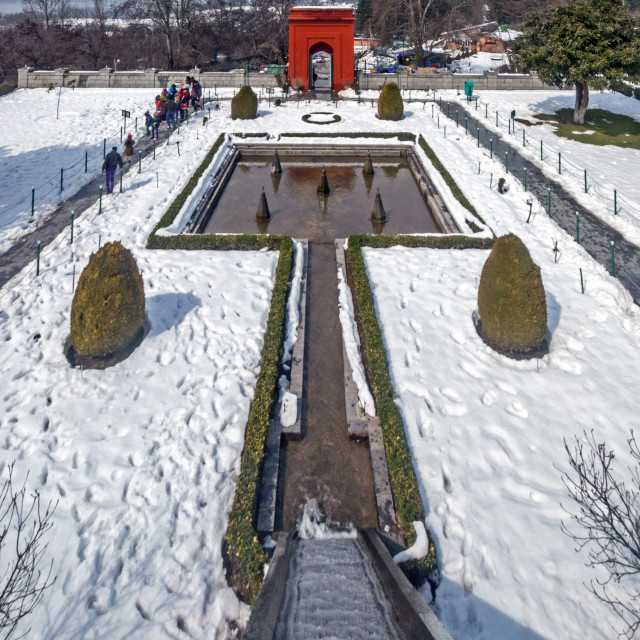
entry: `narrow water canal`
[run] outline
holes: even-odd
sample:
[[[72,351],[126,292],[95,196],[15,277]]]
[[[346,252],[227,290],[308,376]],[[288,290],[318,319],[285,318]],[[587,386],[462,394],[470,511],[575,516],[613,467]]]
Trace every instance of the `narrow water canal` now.
[[[304,405],[302,440],[286,443],[286,464],[280,521],[276,521],[276,529],[294,530],[307,500],[313,498],[317,500],[323,512],[332,522],[360,527],[377,527],[377,517],[370,452],[367,442],[356,442],[348,438],[345,408],[344,379],[341,329],[338,312],[337,265],[333,238],[309,243],[309,276],[307,294],[307,344],[305,380],[306,393]]]

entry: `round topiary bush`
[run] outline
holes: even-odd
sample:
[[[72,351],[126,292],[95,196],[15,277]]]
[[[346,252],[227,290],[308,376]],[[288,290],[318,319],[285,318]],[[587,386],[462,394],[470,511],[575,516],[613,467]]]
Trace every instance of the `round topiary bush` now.
[[[396,83],[391,82],[384,85],[380,93],[378,104],[378,115],[379,119],[396,121],[402,119],[404,108],[400,91]]]
[[[244,85],[234,97],[231,104],[231,115],[232,119],[252,119],[256,117],[257,113],[258,101],[257,96],[249,85]]]
[[[487,344],[501,353],[515,357],[534,357],[546,352],[545,336],[547,325],[547,315],[545,293],[539,267],[533,261],[524,243],[516,235],[510,234],[500,237],[495,241],[492,251],[483,268],[478,293],[478,331]]]
[[[81,274],[74,296],[71,309],[71,345],[78,356],[105,357],[124,349],[132,343],[141,331],[145,316],[145,298],[142,278],[131,252],[116,241],[105,245],[96,253],[91,255],[89,262]]]

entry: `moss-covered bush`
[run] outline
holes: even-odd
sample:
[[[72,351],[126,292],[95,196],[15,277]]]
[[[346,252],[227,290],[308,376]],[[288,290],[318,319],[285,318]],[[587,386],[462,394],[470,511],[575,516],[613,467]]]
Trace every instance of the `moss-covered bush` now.
[[[547,317],[545,293],[539,267],[533,261],[524,243],[516,235],[511,234],[500,237],[495,241],[492,251],[483,268],[478,291],[478,311],[481,324],[481,335],[491,347],[501,352],[525,355],[539,350],[544,343],[547,324]]]
[[[389,120],[396,121],[402,118],[404,110],[403,103],[400,91],[396,83],[391,82],[384,85],[383,89],[381,90],[378,102],[378,117],[383,120]]]
[[[132,254],[119,241],[107,244],[91,256],[88,264],[81,274],[71,307],[71,343],[77,354],[82,356],[103,357],[115,353],[129,345],[139,332],[145,319],[145,298],[142,278]]]
[[[232,119],[251,119],[255,118],[257,114],[258,102],[257,96],[250,86],[244,85],[240,90],[233,98],[231,104],[231,115]]]

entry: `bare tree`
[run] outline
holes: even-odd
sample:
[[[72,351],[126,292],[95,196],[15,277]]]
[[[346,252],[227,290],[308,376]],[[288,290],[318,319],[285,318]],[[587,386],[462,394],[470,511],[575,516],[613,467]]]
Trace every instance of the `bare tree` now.
[[[8,478],[0,491],[0,557],[2,561],[0,580],[0,632],[5,640],[12,637],[20,621],[34,611],[43,596],[45,590],[55,582],[55,578],[51,578],[52,562],[45,572],[39,568],[47,547],[44,537],[52,525],[51,519],[57,505],[50,502],[44,510],[41,505],[40,496],[37,491],[27,498],[25,484],[16,492],[12,484],[13,464],[9,468]],[[20,637],[27,636],[28,630]]]
[[[51,27],[55,19],[67,17],[69,11],[69,0],[23,0],[23,12],[35,19],[43,21],[47,32]]]
[[[578,526],[577,531],[562,524],[562,530],[577,543],[577,551],[585,549],[587,553],[587,566],[604,568],[606,578],[593,580],[587,586],[600,600],[612,607],[625,626],[619,637],[633,638],[640,625],[640,592],[637,577],[640,572],[640,449],[632,429],[631,436],[627,442],[635,466],[627,468],[630,475],[630,485],[626,484],[613,469],[614,451],[608,450],[605,443],[597,443],[593,434],[585,434],[586,445],[580,438],[575,437],[575,447],[571,449],[565,439],[565,448],[569,457],[570,470],[562,473],[562,478],[571,498],[577,507],[577,511],[565,509]]]

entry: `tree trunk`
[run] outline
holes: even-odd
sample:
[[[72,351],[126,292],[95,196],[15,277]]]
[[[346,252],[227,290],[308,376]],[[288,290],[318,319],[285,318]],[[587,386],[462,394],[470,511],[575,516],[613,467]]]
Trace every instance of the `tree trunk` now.
[[[588,84],[576,82],[575,86],[576,92],[576,97],[574,111],[574,124],[584,125],[584,118],[589,102],[589,91]]]

